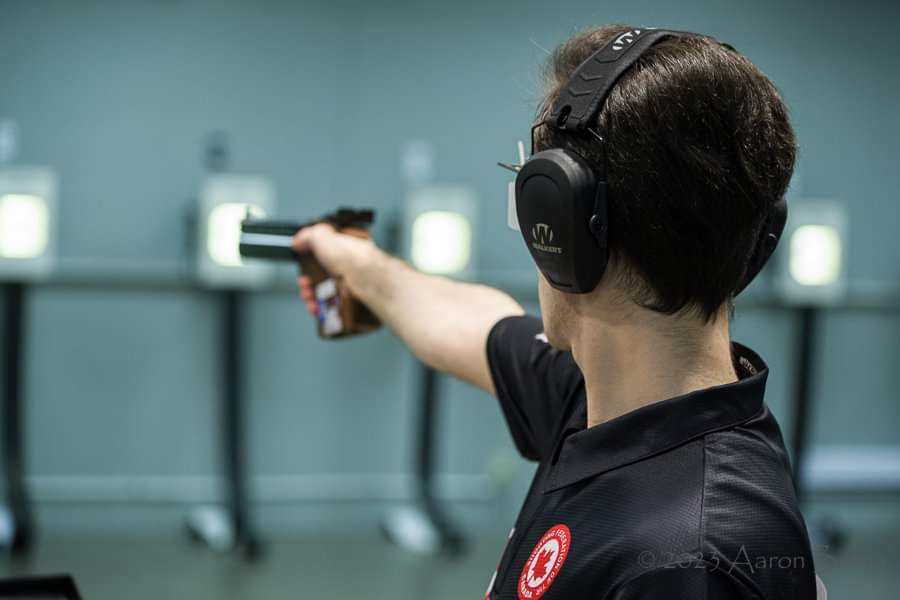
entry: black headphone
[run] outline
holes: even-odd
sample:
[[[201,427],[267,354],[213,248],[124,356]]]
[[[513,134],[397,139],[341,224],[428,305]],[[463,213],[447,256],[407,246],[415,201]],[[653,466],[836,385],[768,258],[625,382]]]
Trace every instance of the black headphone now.
[[[533,259],[550,285],[565,292],[584,293],[592,291],[602,278],[609,259],[607,178],[605,172],[597,173],[582,156],[571,150],[555,148],[533,154],[518,171],[515,184],[516,212],[520,230]],[[602,146],[606,143],[592,128],[608,94],[618,80],[640,57],[646,50],[664,38],[693,36],[704,37],[694,33],[655,29],[635,29],[621,34],[582,63],[562,89],[547,120],[536,124],[532,131],[532,152],[534,128],[549,126],[568,133],[595,136]],[[761,231],[750,262],[735,295],[741,292],[760,271],[774,251],[785,226],[787,211],[786,201],[782,197],[773,207]],[[601,168],[606,169],[604,157]]]

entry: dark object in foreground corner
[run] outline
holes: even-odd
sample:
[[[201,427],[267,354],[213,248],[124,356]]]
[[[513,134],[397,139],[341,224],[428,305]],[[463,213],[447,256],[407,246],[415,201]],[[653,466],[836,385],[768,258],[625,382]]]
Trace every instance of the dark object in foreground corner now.
[[[0,598],[13,598],[43,600],[82,600],[74,581],[70,576],[63,575],[59,576],[31,577],[0,579]]]
[[[242,256],[249,258],[299,262],[302,273],[310,278],[318,307],[318,321],[317,330],[320,337],[333,338],[362,334],[375,329],[380,325],[380,321],[369,309],[350,294],[342,278],[331,276],[311,254],[296,254],[291,247],[291,239],[301,229],[320,223],[329,223],[342,233],[363,239],[370,239],[369,228],[374,220],[374,210],[341,208],[335,212],[328,214],[319,219],[304,223],[254,219],[247,219],[242,222],[239,250]]]

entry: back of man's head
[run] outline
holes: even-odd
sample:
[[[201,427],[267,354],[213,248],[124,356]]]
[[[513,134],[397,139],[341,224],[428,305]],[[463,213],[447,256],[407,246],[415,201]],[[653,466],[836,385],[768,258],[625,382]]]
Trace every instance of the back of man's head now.
[[[609,93],[595,128],[604,139],[609,190],[609,245],[616,268],[616,282],[640,305],[667,315],[690,310],[708,321],[730,300],[744,276],[761,229],[774,203],[785,195],[795,164],[796,144],[784,102],[772,82],[741,54],[706,37],[669,38],[648,49]],[[606,26],[579,33],[557,48],[546,67],[546,91],[539,110],[539,120],[546,117],[561,88],[584,60],[630,26]],[[593,137],[571,135],[546,126],[535,131],[535,151],[558,147],[574,149],[602,173],[600,143]]]

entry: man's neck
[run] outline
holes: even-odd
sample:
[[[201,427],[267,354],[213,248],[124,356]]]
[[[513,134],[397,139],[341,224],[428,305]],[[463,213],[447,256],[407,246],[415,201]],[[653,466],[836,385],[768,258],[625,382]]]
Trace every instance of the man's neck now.
[[[709,324],[685,323],[677,318],[655,315],[616,323],[587,321],[580,324],[578,335],[571,345],[573,355],[584,376],[586,389],[588,427],[599,424],[646,405],[701,389],[736,381],[737,377],[732,363],[727,318],[723,313],[715,322]]]

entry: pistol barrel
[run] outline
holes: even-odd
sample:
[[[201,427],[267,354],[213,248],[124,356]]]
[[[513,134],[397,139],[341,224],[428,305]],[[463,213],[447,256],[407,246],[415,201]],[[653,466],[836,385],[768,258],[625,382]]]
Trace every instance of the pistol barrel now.
[[[304,223],[285,221],[247,218],[242,222],[239,244],[239,250],[242,257],[273,260],[296,261],[298,256],[291,247],[292,237],[301,229],[322,222],[329,223],[340,230],[349,228],[368,229],[374,220],[374,211],[370,209],[359,209],[341,208],[335,212],[327,215],[318,220]]]
[[[255,258],[272,260],[297,261],[297,254],[291,249],[291,241],[294,234],[307,224],[283,221],[253,220],[249,219],[242,222],[239,249],[241,255],[248,258]]]

